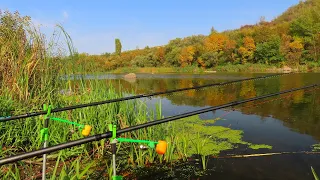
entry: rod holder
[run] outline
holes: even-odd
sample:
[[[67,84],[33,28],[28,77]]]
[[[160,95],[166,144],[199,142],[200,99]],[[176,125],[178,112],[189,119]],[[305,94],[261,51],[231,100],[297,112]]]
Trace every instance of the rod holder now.
[[[119,141],[120,143],[124,142],[133,143],[146,144],[151,148],[153,149],[156,148],[156,152],[160,155],[161,155],[165,154],[167,147],[167,143],[164,141],[160,141],[156,142],[147,140],[140,140],[124,138],[116,138],[117,134],[117,129],[116,125],[110,124],[108,126],[110,131],[112,132],[112,137],[110,138],[110,142],[112,150],[112,161],[113,173],[112,180],[121,180],[124,178],[121,176],[117,176],[116,171],[116,145]],[[142,145],[144,149],[146,147]]]

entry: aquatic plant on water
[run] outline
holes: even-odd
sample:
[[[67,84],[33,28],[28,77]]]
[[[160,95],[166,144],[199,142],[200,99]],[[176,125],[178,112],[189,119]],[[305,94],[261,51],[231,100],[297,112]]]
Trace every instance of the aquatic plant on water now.
[[[320,151],[320,144],[314,144],[316,145],[312,145],[312,151],[317,152],[315,151]]]

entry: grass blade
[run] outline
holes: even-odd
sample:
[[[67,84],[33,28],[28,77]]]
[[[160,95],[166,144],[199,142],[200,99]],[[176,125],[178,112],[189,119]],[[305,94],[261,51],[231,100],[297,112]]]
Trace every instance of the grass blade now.
[[[316,173],[312,166],[311,167],[311,168],[313,175],[315,179],[315,180],[319,180],[319,178]]]

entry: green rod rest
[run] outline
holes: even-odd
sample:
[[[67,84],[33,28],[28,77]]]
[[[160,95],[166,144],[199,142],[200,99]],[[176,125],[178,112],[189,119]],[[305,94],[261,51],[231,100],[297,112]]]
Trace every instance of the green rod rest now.
[[[108,127],[109,131],[113,132],[112,133],[112,137],[110,138],[110,142],[112,142],[115,138],[116,140],[117,132],[117,126],[112,124],[109,124]]]
[[[48,128],[44,128],[40,130],[41,142],[48,141],[49,137],[48,132]]]
[[[46,127],[42,129],[40,131],[40,141],[43,142],[48,141],[49,138],[48,127]],[[51,105],[47,106],[45,103],[43,106],[44,111],[47,111],[47,113],[44,117],[44,122],[45,126],[47,126],[46,124],[48,123],[46,122],[48,118],[50,118],[52,106]]]
[[[49,116],[50,118],[52,106],[51,105],[47,106],[45,103],[43,106],[44,111],[47,111],[47,113],[44,117],[44,119],[47,119]]]

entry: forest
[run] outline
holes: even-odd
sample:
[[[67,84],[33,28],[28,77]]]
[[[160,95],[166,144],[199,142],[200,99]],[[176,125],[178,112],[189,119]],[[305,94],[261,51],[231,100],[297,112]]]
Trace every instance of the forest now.
[[[271,65],[277,67],[289,66],[290,67],[305,66],[310,69],[320,67],[320,0],[308,0],[302,1],[298,4],[289,8],[286,12],[269,22],[262,16],[256,25],[245,25],[238,29],[219,32],[212,28],[209,35],[194,35],[189,37],[172,39],[167,45],[155,47],[146,47],[143,49],[139,49],[121,52],[122,47],[120,38],[115,40],[115,53],[105,53],[101,55],[76,54],[76,58],[77,64],[90,63],[102,71],[107,70],[113,70],[118,68],[127,67],[199,67],[205,69],[214,68],[218,66],[234,65],[255,64]],[[90,72],[91,67],[85,68]]]

